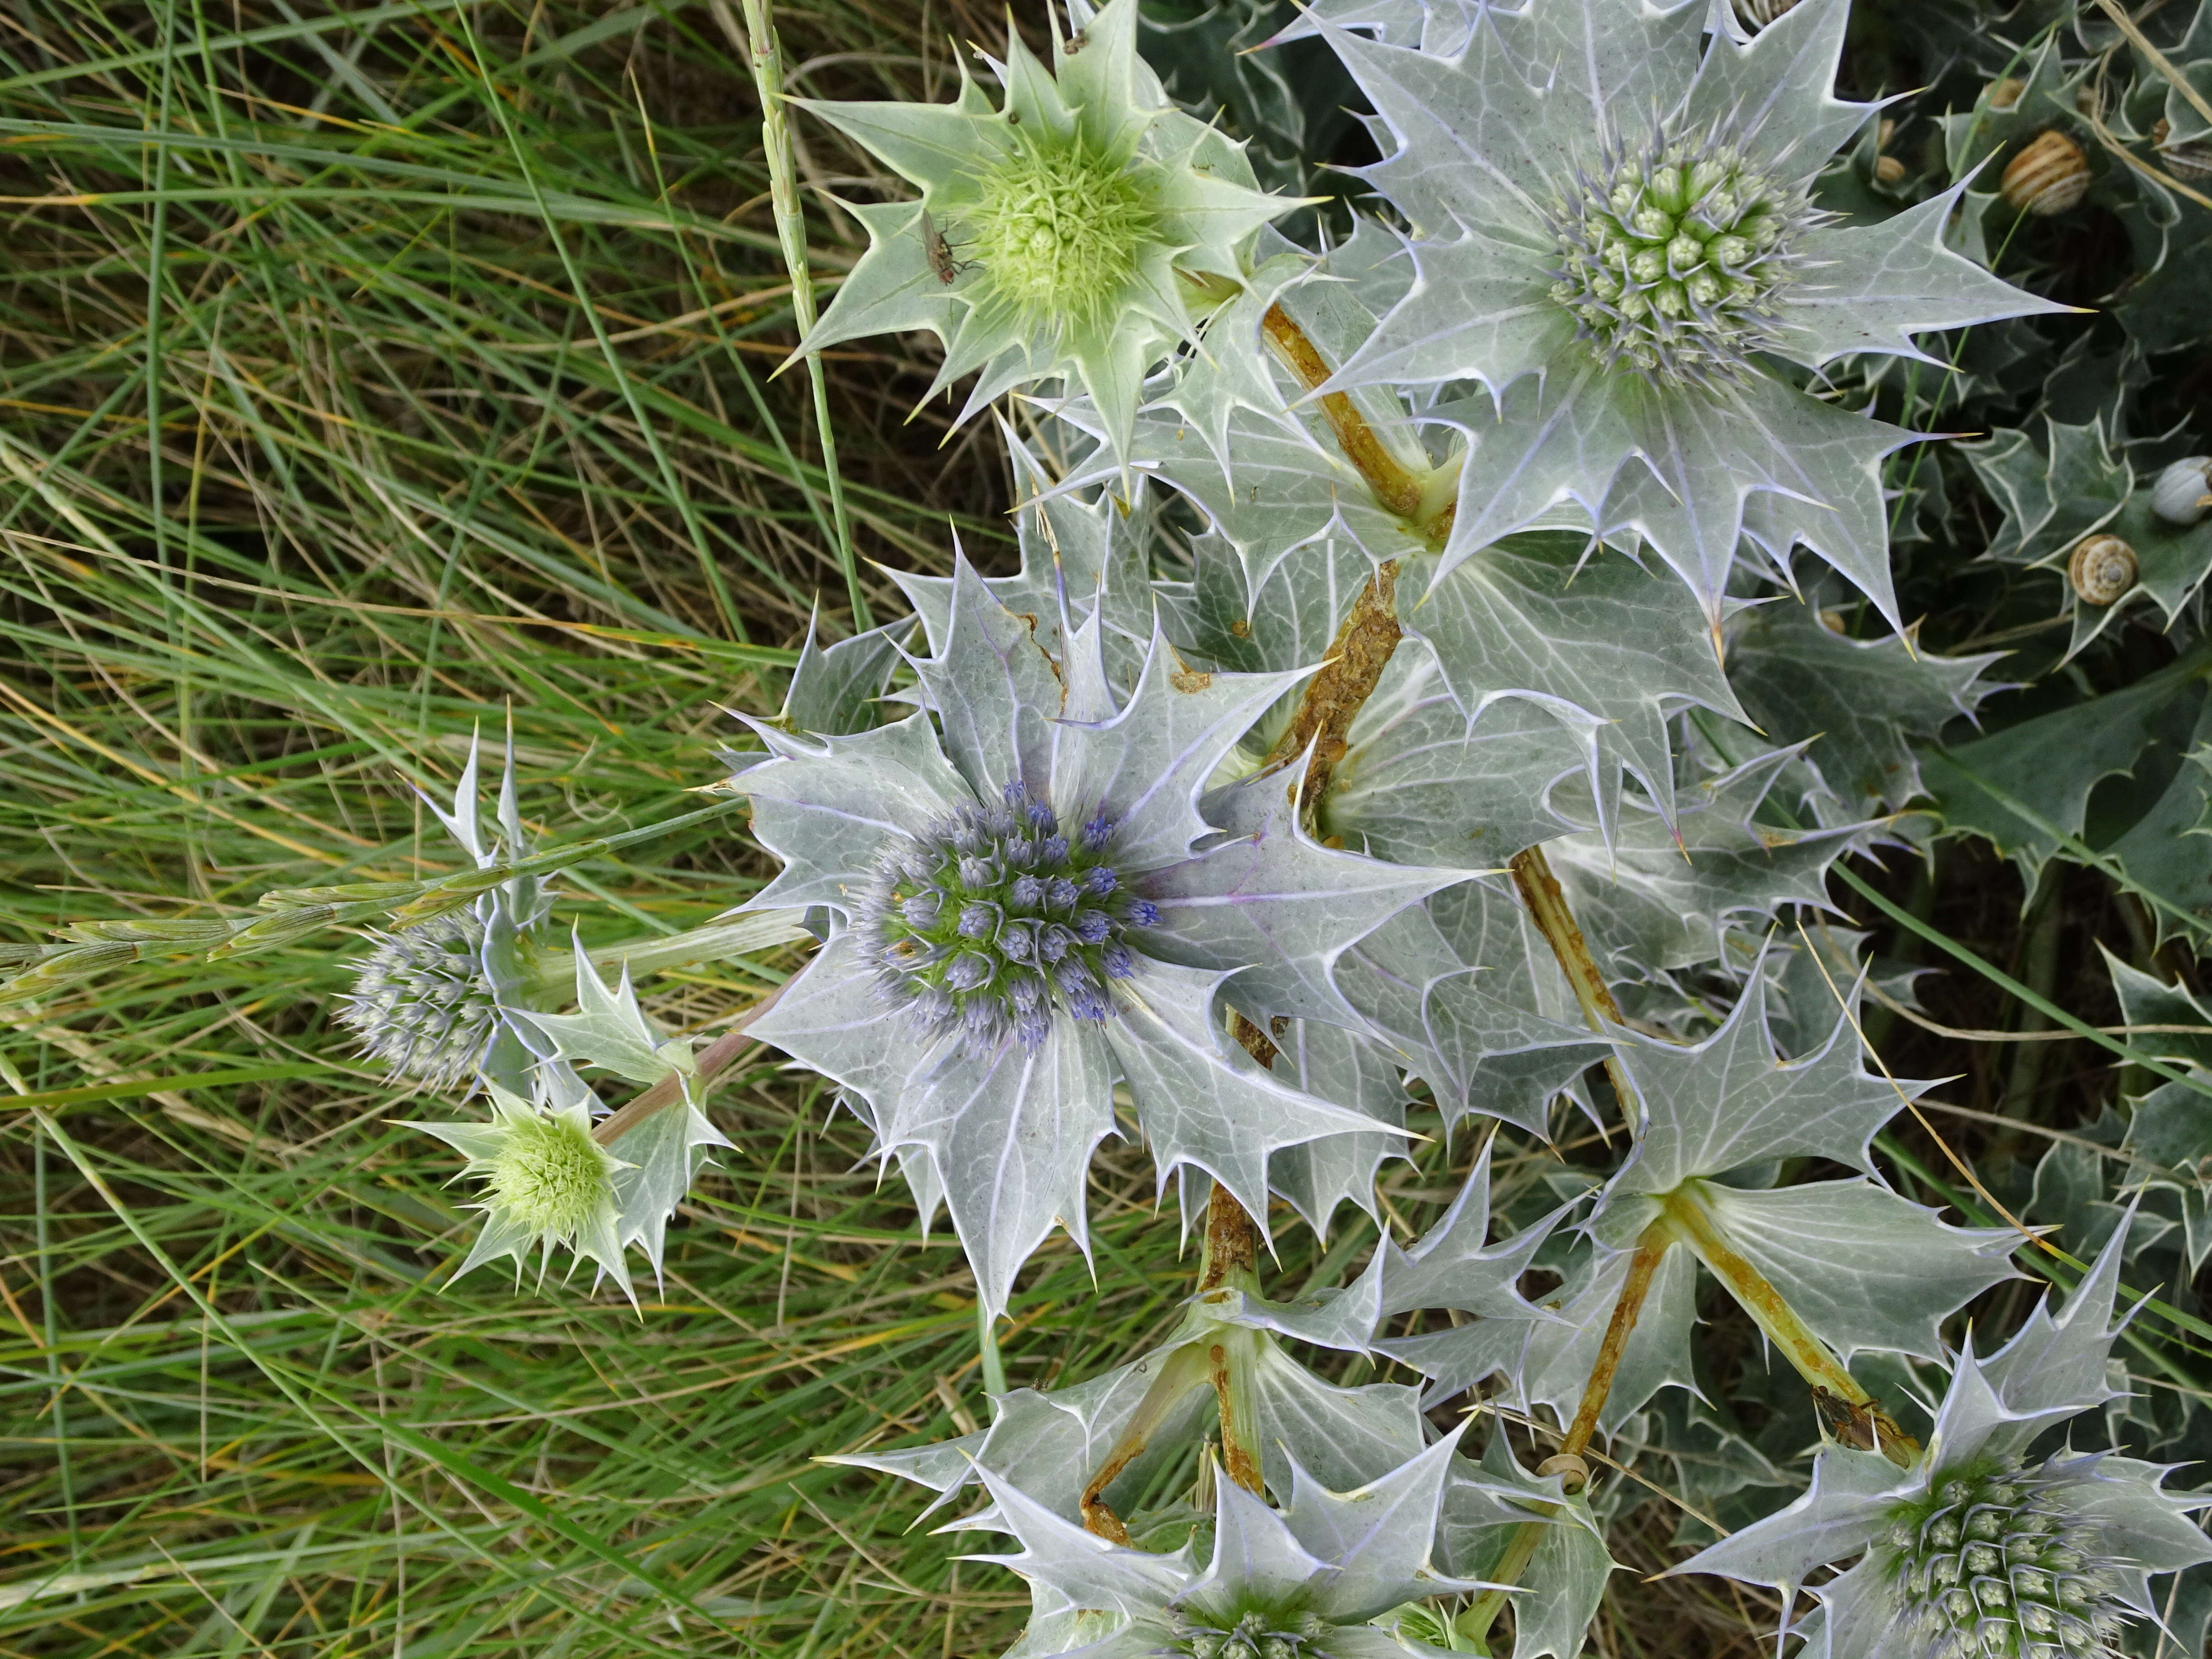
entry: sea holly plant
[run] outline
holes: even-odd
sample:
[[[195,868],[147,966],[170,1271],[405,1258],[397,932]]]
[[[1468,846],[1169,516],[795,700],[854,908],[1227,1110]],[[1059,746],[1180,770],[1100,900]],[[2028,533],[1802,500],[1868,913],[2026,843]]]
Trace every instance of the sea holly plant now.
[[[586,1262],[632,1299],[724,1135],[712,1091],[757,1046],[864,1123],[926,1234],[943,1211],[971,1273],[990,1421],[956,1438],[852,1449],[834,1462],[922,1486],[946,1529],[999,1536],[1033,1604],[1012,1654],[1344,1659],[1446,1651],[1576,1659],[1621,1566],[1649,1567],[1651,1470],[1684,1470],[1678,1568],[1774,1588],[1778,1636],[1824,1656],[2065,1659],[2201,1638],[2212,1603],[2185,1462],[2212,1449],[2197,1394],[2142,1401],[2134,1357],[2168,1370],[2206,1245],[2212,1110],[2201,997],[2164,969],[2207,938],[2212,889],[2189,849],[2212,823],[2202,455],[2129,412],[2150,340],[2199,342],[2148,269],[2112,297],[2127,344],[2086,333],[2058,360],[2039,223],[2092,191],[2146,248],[2203,232],[2151,184],[2096,184],[2072,132],[2126,146],[2143,181],[2193,155],[2197,76],[2154,88],[2140,41],[2096,34],[2097,69],[2033,15],[1965,97],[1904,162],[1887,105],[1838,94],[1846,3],[1382,0],[1162,13],[1075,0],[1022,15],[999,52],[965,47],[947,104],[787,100],[883,179],[886,199],[851,204],[869,241],[798,354],[886,331],[936,336],[938,378],[1006,447],[1018,561],[890,571],[910,613],[852,633],[811,617],[775,714],[739,713],[709,806],[582,840],[526,817],[512,751],[487,821],[476,750],[432,809],[459,849],[452,874],[274,892],[242,920],[82,921],[7,953],[6,1002],[34,1003],[117,968],[262,950],[343,927],[362,941],[339,1021],[365,1060],[438,1103],[405,1121],[445,1143],[477,1220],[453,1267]],[[2139,905],[2140,962],[2112,963],[2118,1105],[2067,1129],[2027,1121],[2041,1030],[2024,1028],[2009,1087],[1962,1107],[1875,1060],[1877,1023],[1932,1022],[1838,902],[1855,886],[1918,939],[1944,937],[1845,861],[1972,835],[2023,866],[2033,914],[2069,859]],[[1091,1244],[1090,1188],[1105,1142],[1138,1146],[1190,1262],[1182,1310],[1092,1374],[1000,1388],[998,1338],[1058,1230],[1111,1291],[1128,1262]],[[1261,190],[1229,117],[1299,108],[1220,62],[1148,62],[1139,51],[1263,52],[1267,18],[1358,88],[1376,155],[1328,209]],[[616,847],[740,812],[764,880],[706,927],[608,942],[584,869]],[[779,988],[709,1033],[676,1030],[652,975],[687,962],[789,948]],[[1930,1110],[2050,1137],[2042,1162],[1958,1157]],[[2040,1018],[2072,1018],[2034,950],[2005,984]],[[1978,582],[2026,597],[1987,631],[1942,621]],[[1306,112],[1268,139],[1269,177],[1312,176]],[[2030,1274],[2074,1285],[2058,1314],[2027,1308]],[[2166,40],[2201,68],[2212,24]]]

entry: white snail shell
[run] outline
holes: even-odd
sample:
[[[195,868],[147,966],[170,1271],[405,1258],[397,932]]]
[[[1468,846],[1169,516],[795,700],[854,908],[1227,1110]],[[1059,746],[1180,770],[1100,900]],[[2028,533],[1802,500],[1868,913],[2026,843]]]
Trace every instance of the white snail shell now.
[[[2212,457],[2193,456],[2172,463],[2159,474],[2152,487],[2152,508],[2154,515],[2166,524],[2185,528],[2196,525],[2212,509]]]
[[[1755,28],[1765,27],[1796,4],[1796,0],[1735,0],[1735,7],[1741,20]]]
[[[2086,193],[2090,178],[2087,157],[2074,139],[2053,129],[2036,136],[2013,160],[2002,173],[1999,193],[2015,210],[2045,217],[2063,212],[2077,204]]]
[[[2077,595],[2085,603],[2100,606],[2113,604],[2135,586],[2137,574],[2137,557],[2130,544],[2114,535],[2099,534],[2087,538],[2075,547],[2068,564],[2068,578]]]

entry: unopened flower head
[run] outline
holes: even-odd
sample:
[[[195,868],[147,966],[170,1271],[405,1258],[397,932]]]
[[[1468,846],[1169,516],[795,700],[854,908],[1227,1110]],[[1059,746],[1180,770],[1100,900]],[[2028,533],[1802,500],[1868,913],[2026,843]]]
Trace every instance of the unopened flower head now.
[[[1329,1622],[1313,1613],[1277,1615],[1251,1610],[1224,1628],[1178,1613],[1171,1626],[1176,1638],[1171,1651],[1197,1659],[1328,1659],[1328,1649],[1318,1640],[1330,1629]]]
[[[897,837],[879,856],[878,872],[860,915],[884,991],[931,1037],[958,1031],[976,1054],[994,1049],[1010,1032],[1032,1049],[1044,1042],[1055,1008],[1079,1020],[1103,1023],[1112,1012],[1106,983],[1133,975],[1136,962],[1125,939],[1128,930],[1157,925],[1159,913],[1152,901],[1127,893],[1109,857],[1116,825],[1102,812],[1069,835],[1049,805],[1017,782],[1006,787],[1001,808],[966,807],[919,836]]]
[[[563,1243],[571,1242],[587,1225],[601,1205],[611,1200],[614,1160],[592,1139],[588,1127],[561,1116],[533,1115],[512,1117],[501,1144],[483,1162],[485,1205],[542,1237]]]
[[[1065,321],[1088,327],[1107,322],[1115,298],[1135,276],[1146,244],[1158,237],[1159,216],[1147,178],[1088,142],[1080,131],[1062,135],[1034,127],[1018,130],[1012,150],[977,177],[975,203],[966,216],[969,241],[961,249],[988,284],[1039,325]]]
[[[2097,1482],[2094,1457],[2051,1462],[2025,1470],[2013,1459],[1992,1459],[1939,1474],[1927,1496],[1899,1504],[1892,1513],[1887,1541],[1899,1596],[1926,1640],[1929,1659],[2071,1659],[2108,1652],[2129,1612],[2117,1596],[2116,1564],[2100,1554],[2100,1530],[2069,1504],[2069,1490]]]
[[[1796,275],[1796,245],[1802,230],[1818,222],[1801,186],[1771,175],[1716,136],[1667,140],[1662,134],[1638,147],[1614,147],[1595,172],[1579,174],[1555,218],[1561,259],[1552,295],[1574,314],[1602,365],[1632,368],[1675,384],[1703,384],[1746,372],[1748,357],[1779,339],[1776,301]]]
[[[501,1005],[482,965],[485,927],[473,912],[445,915],[399,933],[378,934],[374,950],[360,964],[354,988],[338,1018],[358,1035],[364,1052],[394,1071],[439,1091],[454,1087],[472,1074],[498,1024]]]
[[[1086,392],[1105,413],[1116,450],[1127,450],[1144,377],[1182,343],[1194,341],[1210,310],[1240,289],[1256,231],[1295,203],[1261,191],[1239,144],[1175,106],[1137,50],[1138,0],[1111,0],[1096,12],[1070,7],[1072,31],[1055,43],[1048,67],[1014,36],[996,70],[1004,94],[996,100],[963,72],[958,98],[948,105],[800,101],[919,188],[921,200],[854,205],[872,246],[801,347],[809,352],[865,334],[927,328],[945,342],[945,356],[932,391],[944,391],[974,374],[963,418],[1018,386],[1056,380]]]

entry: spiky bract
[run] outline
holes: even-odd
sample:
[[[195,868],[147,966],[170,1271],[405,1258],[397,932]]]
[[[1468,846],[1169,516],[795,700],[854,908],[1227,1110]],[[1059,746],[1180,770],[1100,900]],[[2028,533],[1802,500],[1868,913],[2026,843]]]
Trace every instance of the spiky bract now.
[[[492,1119],[487,1122],[415,1122],[405,1126],[430,1133],[464,1153],[468,1160],[460,1176],[484,1182],[476,1206],[485,1212],[485,1225],[455,1277],[489,1260],[512,1256],[519,1272],[535,1255],[542,1273],[557,1247],[588,1258],[628,1292],[615,1182],[617,1172],[630,1168],[592,1137],[592,1094],[568,1065],[551,1060],[532,1074],[534,1099],[525,1100],[494,1083],[487,1086]]]
[[[1641,147],[1610,149],[1595,173],[1579,173],[1556,217],[1562,258],[1552,295],[1575,314],[1584,338],[1607,368],[1633,368],[1676,385],[1705,385],[1746,373],[1748,357],[1779,339],[1775,300],[1796,276],[1797,234],[1815,221],[1802,189],[1759,169],[1736,147],[1711,134],[1668,138],[1662,133]]]
[[[1105,983],[1133,975],[1136,963],[1124,937],[1128,928],[1156,925],[1159,913],[1152,901],[1122,892],[1121,877],[1106,860],[1116,825],[1102,811],[1069,836],[1048,805],[1014,782],[999,809],[967,806],[918,836],[896,837],[879,856],[878,874],[859,914],[886,994],[929,1037],[961,1033],[972,1054],[987,1054],[1011,1033],[1029,1048],[1042,1044],[1055,1008],[1079,1020],[1103,1023],[1113,1012]]]
[[[1049,70],[1016,36],[994,69],[1005,91],[997,103],[963,73],[959,99],[949,105],[801,101],[920,189],[921,200],[854,206],[872,245],[801,348],[807,352],[866,334],[927,328],[945,341],[945,357],[932,391],[945,390],[972,375],[963,419],[1014,387],[1054,380],[1087,393],[1104,413],[1117,447],[1126,446],[1146,374],[1182,343],[1195,339],[1210,310],[1241,288],[1254,234],[1296,203],[1261,191],[1240,146],[1174,106],[1136,50],[1136,0],[1113,0],[1054,47]]]
[[[442,915],[402,932],[375,934],[376,945],[359,966],[355,986],[338,1018],[358,1035],[363,1053],[436,1091],[453,1088],[472,1075],[498,1025],[501,1004],[483,968],[484,925],[471,911]]]

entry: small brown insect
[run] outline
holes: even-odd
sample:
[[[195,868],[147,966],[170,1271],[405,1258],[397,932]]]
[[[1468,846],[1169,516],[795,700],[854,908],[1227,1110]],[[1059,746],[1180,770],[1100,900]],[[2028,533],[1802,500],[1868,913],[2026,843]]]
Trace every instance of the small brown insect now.
[[[921,215],[920,228],[927,259],[932,271],[941,283],[949,286],[965,270],[970,268],[974,262],[957,259],[951,246],[926,210]]]
[[[1088,43],[1086,34],[1080,30],[1071,34],[1064,48],[1064,56],[1069,58],[1078,55]]]
[[[1858,1450],[1873,1450],[1878,1448],[1875,1411],[1871,1406],[1849,1401],[1817,1384],[1813,1388],[1814,1405],[1829,1436],[1839,1444]]]

